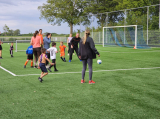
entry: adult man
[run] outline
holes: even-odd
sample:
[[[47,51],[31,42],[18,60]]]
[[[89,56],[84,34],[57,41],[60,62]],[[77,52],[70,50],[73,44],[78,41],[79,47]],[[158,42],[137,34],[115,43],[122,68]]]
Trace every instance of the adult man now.
[[[41,48],[43,48],[43,38],[42,29],[39,29],[39,35],[41,38]]]
[[[74,49],[77,55],[78,58],[78,43],[80,42],[81,38],[79,37],[79,33],[77,33],[75,37],[74,36],[70,42],[71,44],[71,49],[69,58],[69,62],[71,62],[73,53],[74,51]]]

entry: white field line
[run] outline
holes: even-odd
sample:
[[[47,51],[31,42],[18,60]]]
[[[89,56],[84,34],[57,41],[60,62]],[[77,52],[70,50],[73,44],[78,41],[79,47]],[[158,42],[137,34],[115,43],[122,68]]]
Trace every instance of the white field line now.
[[[149,68],[138,68],[124,69],[120,69],[106,70],[102,70],[92,71],[95,72],[108,72],[119,71],[123,71],[136,70],[145,70],[156,69],[160,69],[160,67],[153,67]],[[71,74],[82,73],[80,72],[64,72],[60,73],[48,73],[51,74]],[[27,74],[23,75],[15,75],[18,76],[28,76],[41,75],[39,74]],[[90,71],[85,71],[88,72]]]
[[[156,52],[160,52],[160,50],[150,51],[146,51],[134,52],[118,52],[106,51],[101,51],[101,50],[98,52],[102,52],[115,53],[145,53]]]
[[[17,75],[8,70],[0,66],[1,69],[5,71],[14,76],[15,76]]]

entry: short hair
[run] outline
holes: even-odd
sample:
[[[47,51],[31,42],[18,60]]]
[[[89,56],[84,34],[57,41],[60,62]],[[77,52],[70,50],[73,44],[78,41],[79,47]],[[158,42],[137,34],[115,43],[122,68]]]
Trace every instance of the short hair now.
[[[63,43],[63,41],[59,42],[62,43]]]
[[[41,30],[43,29],[39,29],[39,31]]]
[[[52,46],[55,46],[57,44],[54,42],[52,42]]]
[[[47,50],[45,48],[42,48],[42,53],[43,53]]]
[[[47,37],[52,33],[47,33],[46,35]]]

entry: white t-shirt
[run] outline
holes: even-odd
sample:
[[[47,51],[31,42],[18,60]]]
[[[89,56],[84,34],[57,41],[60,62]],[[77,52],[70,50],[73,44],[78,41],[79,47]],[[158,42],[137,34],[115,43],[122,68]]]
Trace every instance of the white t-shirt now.
[[[57,49],[56,47],[52,47],[46,50],[50,52],[50,58],[52,59],[56,59],[56,55]]]
[[[68,41],[69,44],[70,42],[71,41],[73,37],[68,37],[69,40]]]

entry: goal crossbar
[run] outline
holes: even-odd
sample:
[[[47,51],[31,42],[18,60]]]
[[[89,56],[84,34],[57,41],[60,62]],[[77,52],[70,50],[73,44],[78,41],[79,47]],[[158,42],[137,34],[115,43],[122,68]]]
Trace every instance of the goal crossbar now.
[[[18,49],[17,44],[19,42],[30,42],[32,40],[16,40],[16,48],[15,52],[20,51],[27,51],[25,50],[18,50],[17,47]]]
[[[104,29],[115,28],[122,28],[131,27],[135,27],[135,49],[137,49],[137,26],[139,25],[127,25],[123,26],[115,26],[103,27],[103,48],[104,46]],[[106,35],[107,35],[107,34],[106,33]]]

